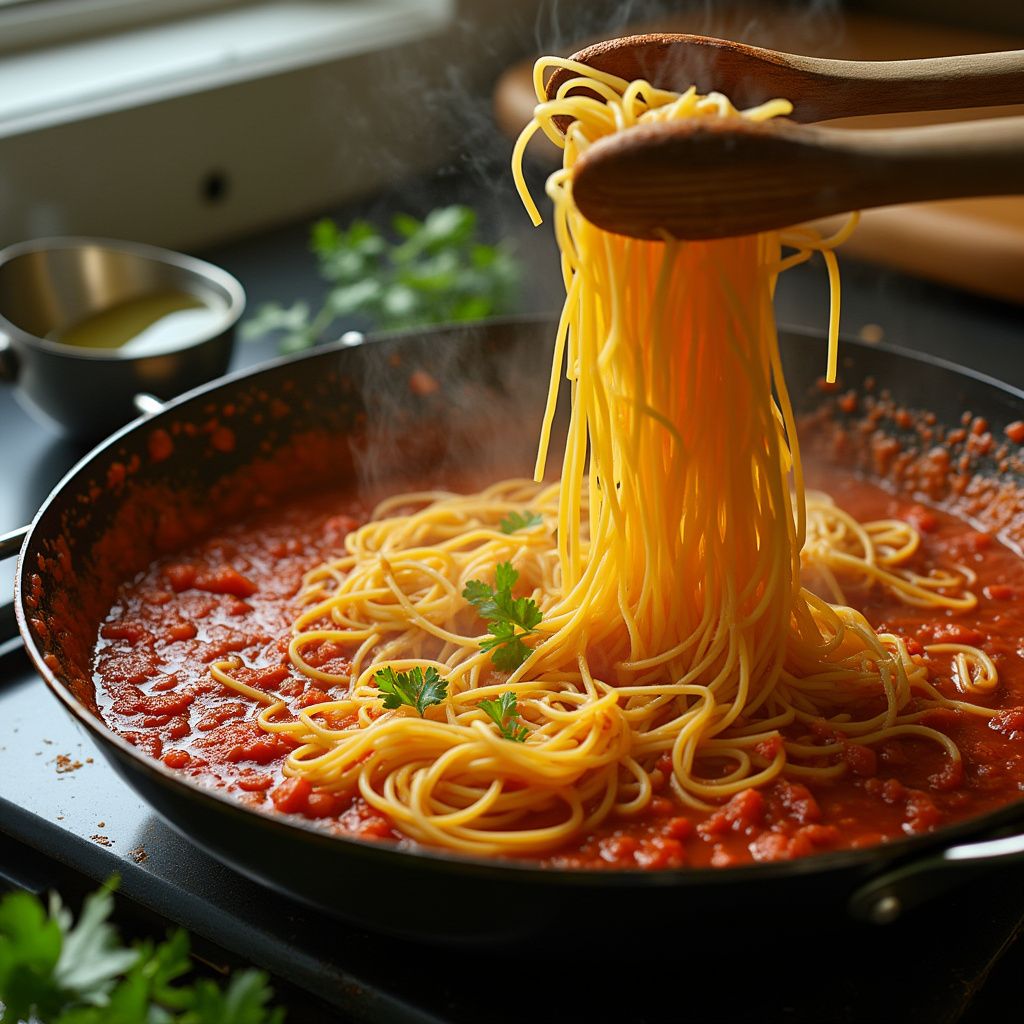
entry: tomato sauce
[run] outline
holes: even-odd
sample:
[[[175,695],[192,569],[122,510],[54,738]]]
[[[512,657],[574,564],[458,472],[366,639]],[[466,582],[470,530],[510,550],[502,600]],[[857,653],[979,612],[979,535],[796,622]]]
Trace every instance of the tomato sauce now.
[[[1024,560],[993,537],[946,513],[894,495],[851,476],[837,474],[811,482],[828,490],[842,507],[860,519],[904,518],[921,530],[923,541],[915,566],[960,564],[977,572],[978,607],[966,613],[911,607],[876,588],[848,595],[876,628],[904,635],[913,654],[936,642],[961,642],[981,647],[996,662],[1001,682],[993,695],[969,698],[1001,710],[992,720],[942,709],[929,722],[953,738],[963,754],[962,767],[951,766],[939,745],[908,736],[866,748],[851,742],[844,747],[845,775],[831,782],[807,784],[794,779],[739,793],[725,805],[707,813],[685,808],[671,795],[667,757],[655,767],[656,797],[644,818],[607,821],[597,832],[544,859],[547,864],[572,867],[657,869],[685,866],[721,866],[795,858],[829,850],[863,847],[938,828],[1019,799],[1024,783]],[[369,510],[347,493],[307,497],[229,525],[200,543],[157,562],[121,589],[96,638],[93,666],[99,711],[107,724],[146,753],[171,768],[265,813],[301,816],[326,830],[393,842],[403,839],[390,822],[362,802],[316,791],[306,780],[284,778],[281,767],[291,747],[288,738],[266,735],[254,720],[261,706],[211,679],[209,663],[236,654],[248,665],[237,677],[284,700],[294,709],[341,695],[319,689],[289,665],[287,647],[303,572],[341,551],[345,535],[365,520]],[[935,685],[949,697],[959,698],[947,657],[929,658]],[[346,652],[327,643],[306,656],[314,663],[344,671]],[[804,741],[833,739],[824,720]]]

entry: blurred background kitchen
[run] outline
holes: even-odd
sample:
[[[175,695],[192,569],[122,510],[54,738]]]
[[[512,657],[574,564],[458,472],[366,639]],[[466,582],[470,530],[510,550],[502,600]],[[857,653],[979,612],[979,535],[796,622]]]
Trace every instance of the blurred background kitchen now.
[[[236,275],[249,302],[230,364],[235,369],[341,336],[347,329],[378,330],[520,313],[555,313],[563,295],[550,227],[532,228],[514,190],[509,165],[512,140],[532,110],[531,63],[540,52],[569,52],[594,39],[657,28],[717,35],[797,53],[876,60],[1024,47],[1024,6],[1017,0],[788,0],[744,4],[713,0],[199,0],[0,0],[0,248],[46,236],[85,235],[158,245],[202,257]],[[1024,198],[1017,196],[870,210],[842,254],[842,329],[847,336],[927,351],[1024,386]],[[0,384],[0,534],[28,523],[50,488],[96,437],[72,436],[33,416],[9,382]],[[782,279],[776,302],[782,322],[821,329],[828,314],[824,267],[815,260]],[[882,125],[1022,113],[1022,106],[850,120]],[[527,179],[538,198],[558,153],[538,135],[529,149]],[[17,371],[0,338],[0,379]],[[0,562],[0,586],[8,591],[14,567]],[[97,388],[76,378],[71,388]]]
[[[554,311],[562,296],[548,229],[533,231],[515,195],[507,168],[511,137],[530,114],[529,62],[538,52],[569,52],[587,40],[653,27],[720,35],[793,52],[857,58],[889,58],[1014,48],[1024,45],[1024,7],[1016,0],[849,0],[803,0],[750,4],[648,0],[278,0],[0,0],[0,246],[47,235],[91,235],[150,243],[204,256],[238,276],[248,294],[248,321],[234,359],[237,366],[356,327],[396,327],[506,313]],[[872,211],[845,252],[843,328],[849,334],[927,349],[1018,383],[1024,375],[1009,354],[1023,327],[1018,302],[1024,300],[1024,200],[1016,197]],[[824,321],[820,266],[787,277],[778,300],[783,321],[819,327]],[[412,220],[393,225],[397,214],[418,219],[452,204],[461,204],[418,237]],[[533,146],[531,182],[539,192],[554,150]],[[1019,113],[1021,108],[919,115],[916,120]],[[310,229],[322,217],[332,217],[339,230],[322,225],[314,240]],[[347,232],[355,219],[366,219],[374,231]],[[8,415],[4,430],[35,429]]]

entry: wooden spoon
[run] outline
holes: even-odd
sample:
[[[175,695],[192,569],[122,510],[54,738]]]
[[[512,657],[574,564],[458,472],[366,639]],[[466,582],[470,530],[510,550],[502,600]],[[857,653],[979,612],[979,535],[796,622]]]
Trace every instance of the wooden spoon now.
[[[798,126],[790,122],[690,121],[641,127],[597,142],[579,159],[574,175],[574,198],[584,216],[607,230],[642,238],[713,238],[766,230],[849,210],[917,201],[1016,193],[1024,190],[1024,119],[1018,117],[907,129],[856,131]],[[852,61],[806,57],[698,35],[646,34],[605,41],[580,50],[571,59],[630,81],[640,77],[666,90],[722,91],[741,109],[781,96],[793,102],[792,121],[806,122],[853,115],[956,108],[1024,102],[1024,50],[898,61]],[[546,85],[550,98],[574,72],[557,68]]]
[[[853,61],[800,56],[725,40],[695,35],[655,33],[612,39],[584,48],[570,58],[629,81],[641,78],[660,88],[681,92],[695,84],[699,92],[722,91],[738,108],[750,107],[779,96],[793,102],[792,120],[807,122],[857,115],[960,108],[1024,102],[1024,50],[893,61]],[[575,74],[557,68],[547,83],[547,95],[552,98],[560,85]]]
[[[736,119],[698,118],[639,127],[598,141],[580,156],[574,171],[573,196],[584,217],[606,230],[639,238],[715,238],[774,229],[844,211],[918,201],[1024,192],[1024,116],[901,129],[853,130],[800,125],[782,120],[757,123]]]

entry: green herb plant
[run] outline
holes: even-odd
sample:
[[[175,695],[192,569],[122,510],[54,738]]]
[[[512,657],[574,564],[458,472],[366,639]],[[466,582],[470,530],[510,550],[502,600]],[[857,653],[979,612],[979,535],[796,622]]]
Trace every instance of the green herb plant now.
[[[23,892],[8,893],[0,901],[0,1020],[11,1023],[31,1021],[35,1024],[284,1024],[284,1010],[269,1007],[272,994],[265,975],[252,969],[234,973],[223,987],[208,979],[190,980],[189,936],[183,931],[174,932],[162,943],[141,942],[125,947],[109,920],[114,901],[109,887],[86,897],[77,924],[55,894],[51,896],[48,910],[36,896]]]
[[[396,709],[404,705],[413,707],[422,717],[429,706],[442,703],[447,697],[448,680],[442,679],[434,667],[428,667],[425,672],[417,665],[408,672],[397,673],[389,666],[376,673],[375,678],[379,691],[384,694],[383,705],[386,709]]]
[[[508,312],[513,308],[519,276],[518,264],[505,244],[490,245],[479,242],[476,212],[465,206],[455,205],[432,210],[423,221],[401,213],[391,221],[397,240],[392,241],[368,220],[355,220],[346,229],[327,218],[313,224],[310,245],[328,289],[322,306],[316,313],[302,300],[288,307],[278,303],[264,304],[241,328],[246,339],[277,333],[283,353],[306,349],[325,339],[329,329],[339,321],[368,325],[380,330],[409,328],[443,323],[472,321]]]
[[[486,700],[480,701],[479,706],[493,721],[504,739],[515,742],[524,742],[529,735],[529,731],[520,721],[516,694],[510,690],[501,694],[497,700]]]
[[[501,671],[511,672],[522,665],[532,651],[523,639],[535,634],[543,616],[538,606],[531,598],[512,598],[512,589],[520,576],[509,561],[497,564],[494,587],[478,580],[469,580],[463,592],[463,597],[476,608],[481,618],[486,621],[491,636],[480,642],[480,649],[492,652],[492,664]]]

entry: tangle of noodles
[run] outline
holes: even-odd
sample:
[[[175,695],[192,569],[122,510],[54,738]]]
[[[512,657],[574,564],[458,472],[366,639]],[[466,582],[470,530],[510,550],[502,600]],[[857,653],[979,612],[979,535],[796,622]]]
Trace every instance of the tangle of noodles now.
[[[821,781],[844,773],[843,747],[909,735],[941,745],[952,762],[961,757],[951,738],[921,721],[936,706],[990,716],[990,710],[943,696],[930,681],[929,665],[944,664],[966,698],[996,686],[996,670],[988,656],[966,645],[940,644],[912,656],[900,636],[876,633],[846,601],[846,588],[886,587],[906,602],[938,609],[970,609],[975,603],[967,571],[938,570],[923,576],[905,568],[920,543],[915,528],[901,521],[859,523],[821,494],[805,494],[793,416],[782,373],[771,306],[777,273],[819,251],[833,280],[827,375],[835,376],[839,289],[832,250],[853,227],[826,241],[806,229],[704,242],[645,242],[605,233],[583,219],[572,202],[575,159],[595,140],[643,122],[686,117],[767,119],[790,111],[783,99],[740,113],[720,94],[670,93],[550,57],[537,64],[538,108],[514,153],[515,180],[535,221],[539,219],[518,167],[529,134],[540,128],[565,150],[564,167],[548,179],[567,296],[556,338],[549,396],[534,480],[502,481],[477,494],[407,493],[382,503],[369,523],[346,537],[345,555],[308,573],[290,648],[291,661],[307,678],[342,695],[289,715],[282,700],[233,679],[234,661],[213,665],[216,679],[263,702],[260,726],[297,742],[284,770],[330,792],[360,796],[410,838],[463,853],[540,855],[582,836],[610,816],[643,813],[670,762],[670,788],[681,803],[704,809],[780,776]],[[482,644],[486,627],[462,592],[470,580],[492,581],[502,561],[519,571],[516,595],[533,599],[543,614],[524,662],[509,674],[497,671]],[[384,710],[375,675],[386,665],[398,671],[433,668],[448,682],[447,698],[421,715],[411,707]],[[560,374],[571,381],[571,411],[559,483],[542,483]],[[480,702],[513,692],[526,740],[504,739]],[[351,673],[338,677],[309,664],[303,653],[327,640],[351,656]],[[543,73],[553,65],[577,72],[550,102],[543,96]],[[510,533],[500,527],[505,516],[528,509],[540,519]],[[551,120],[559,114],[574,119],[564,139]],[[801,571],[831,598],[831,603],[801,585]]]

